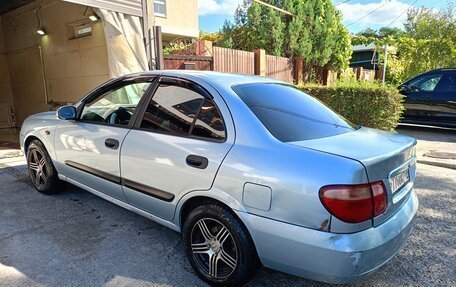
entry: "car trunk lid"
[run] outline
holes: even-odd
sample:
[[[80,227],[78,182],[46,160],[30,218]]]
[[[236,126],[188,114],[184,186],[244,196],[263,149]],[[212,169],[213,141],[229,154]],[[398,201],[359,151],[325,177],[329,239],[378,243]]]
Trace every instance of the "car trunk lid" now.
[[[370,182],[383,181],[387,191],[388,205],[386,212],[382,215],[376,217],[373,221],[374,226],[380,224],[396,211],[412,189],[415,176],[416,167],[415,162],[415,150],[416,140],[410,137],[398,134],[363,127],[354,131],[334,136],[316,139],[292,142],[289,142],[289,144],[320,151],[355,160],[361,163],[365,168]]]

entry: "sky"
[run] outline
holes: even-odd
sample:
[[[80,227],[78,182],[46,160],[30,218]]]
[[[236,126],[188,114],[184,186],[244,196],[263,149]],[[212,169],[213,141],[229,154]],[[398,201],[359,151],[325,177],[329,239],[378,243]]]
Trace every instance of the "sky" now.
[[[435,9],[439,9],[446,6],[447,1],[455,1],[453,0],[347,0],[333,0],[333,2],[343,15],[343,23],[352,34],[368,28],[378,29],[385,26],[396,27],[402,28],[407,9],[413,4],[414,7],[424,6]],[[199,29],[208,32],[217,32],[222,26],[225,20],[232,21],[235,9],[243,0],[198,0],[199,10]]]

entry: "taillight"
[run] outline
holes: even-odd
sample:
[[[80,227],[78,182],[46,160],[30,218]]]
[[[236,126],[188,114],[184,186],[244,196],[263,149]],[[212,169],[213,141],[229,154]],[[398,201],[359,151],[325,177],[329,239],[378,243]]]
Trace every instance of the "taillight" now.
[[[383,183],[380,181],[368,184],[352,185],[333,185],[322,187],[319,192],[320,200],[328,211],[337,218],[345,222],[352,223],[359,223],[373,218],[381,214],[386,210],[387,204],[386,191]]]
[[[372,183],[371,183],[370,187],[371,185],[373,195],[374,215],[374,217],[380,215],[385,212],[387,205],[387,199],[385,187],[381,181],[378,182]]]

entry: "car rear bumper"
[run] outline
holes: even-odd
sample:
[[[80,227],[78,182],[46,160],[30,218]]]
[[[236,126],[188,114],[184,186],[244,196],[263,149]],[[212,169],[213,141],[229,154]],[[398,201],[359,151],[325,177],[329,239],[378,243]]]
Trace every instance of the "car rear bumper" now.
[[[399,210],[381,225],[359,232],[351,234],[337,234],[310,229],[265,218],[242,212],[236,212],[246,225],[254,241],[259,256],[264,266],[284,272],[314,280],[330,283],[346,283],[354,281],[377,269],[394,257],[408,238],[413,228],[414,218],[418,208],[418,199],[413,189],[411,194]]]

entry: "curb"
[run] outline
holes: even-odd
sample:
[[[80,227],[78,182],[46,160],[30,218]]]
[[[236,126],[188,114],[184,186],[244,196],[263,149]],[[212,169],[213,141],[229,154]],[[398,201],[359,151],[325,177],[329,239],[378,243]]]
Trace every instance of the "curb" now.
[[[443,162],[432,161],[424,160],[417,160],[417,163],[425,164],[428,165],[441,167],[445,168],[452,169],[456,170],[456,164]]]

